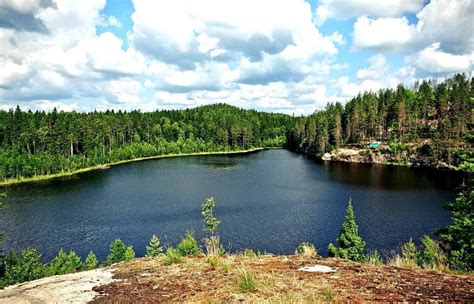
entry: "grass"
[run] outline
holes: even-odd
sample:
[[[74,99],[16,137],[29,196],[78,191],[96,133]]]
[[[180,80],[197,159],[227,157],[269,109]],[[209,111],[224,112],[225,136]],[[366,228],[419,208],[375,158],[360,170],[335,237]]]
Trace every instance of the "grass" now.
[[[178,251],[172,247],[169,247],[166,252],[164,256],[163,264],[165,265],[169,265],[176,264],[184,263],[184,258],[180,255]]]
[[[238,286],[241,291],[246,292],[253,292],[257,290],[257,281],[253,273],[248,270],[244,267],[242,266],[239,272],[239,279]]]
[[[219,263],[219,256],[213,255],[206,257],[206,261],[209,265],[212,270],[215,270],[217,267]]]
[[[39,175],[31,177],[6,179],[6,180],[0,182],[0,187],[24,183],[38,182],[53,179],[70,176],[91,171],[107,169],[113,166],[119,165],[127,163],[147,160],[176,157],[195,156],[214,155],[241,154],[250,153],[254,152],[269,149],[277,149],[272,147],[264,148],[255,148],[246,150],[224,151],[197,152],[189,153],[184,153],[170,154],[147,157],[143,157],[125,160],[83,168],[76,170],[44,175]]]
[[[303,257],[311,257],[309,258],[315,257],[317,256],[317,252],[316,247],[312,244],[307,242],[303,242],[305,243],[301,243],[297,248],[296,247],[295,254]]]

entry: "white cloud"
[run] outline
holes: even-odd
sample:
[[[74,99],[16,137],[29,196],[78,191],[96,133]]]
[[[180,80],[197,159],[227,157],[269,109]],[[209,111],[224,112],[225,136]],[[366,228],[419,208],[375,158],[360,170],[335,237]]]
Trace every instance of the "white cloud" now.
[[[318,24],[322,24],[328,19],[332,18],[342,20],[346,20],[353,17],[365,16],[376,17],[399,17],[406,13],[414,13],[419,11],[423,6],[425,0],[385,0],[381,1],[365,0],[357,0],[353,1],[343,0],[321,0],[316,12],[316,21]]]
[[[474,27],[473,19],[474,13],[474,1],[470,0],[431,0],[422,10],[417,13],[418,22],[411,25],[405,16],[398,18],[369,18],[365,16],[359,17],[354,24],[353,41],[353,45],[357,48],[366,48],[385,51],[400,51],[407,53],[425,48],[435,43],[439,43],[441,49],[447,52],[457,54],[469,54],[474,48],[474,35],[469,33]]]
[[[449,74],[455,72],[469,72],[471,67],[473,58],[472,55],[455,55],[441,51],[439,43],[435,43],[430,46],[420,51],[415,57],[413,61],[415,66],[425,72],[440,74],[440,73]]]
[[[186,69],[194,69],[196,64],[212,59],[227,62],[239,62],[242,56],[253,62],[262,60],[265,55],[274,55],[284,52],[288,57],[301,56],[309,57],[319,55],[334,54],[338,51],[333,43],[342,43],[343,37],[337,34],[331,37],[323,37],[312,23],[310,5],[302,0],[258,1],[245,0],[241,1],[213,1],[209,0],[197,2],[193,1],[152,1],[134,0],[135,11],[132,17],[134,24],[130,38],[135,47],[150,56],[167,63],[174,64]]]
[[[388,65],[385,57],[381,54],[377,54],[369,58],[370,66],[367,68],[358,70],[357,73],[357,77],[359,80],[370,79],[375,80],[380,79],[386,76],[385,73],[388,67]]]
[[[399,50],[404,46],[413,42],[417,34],[415,26],[409,24],[407,17],[395,18],[386,18],[372,19],[364,16],[357,19],[358,20],[354,23],[353,44],[356,48],[369,48],[384,51],[392,51]]]

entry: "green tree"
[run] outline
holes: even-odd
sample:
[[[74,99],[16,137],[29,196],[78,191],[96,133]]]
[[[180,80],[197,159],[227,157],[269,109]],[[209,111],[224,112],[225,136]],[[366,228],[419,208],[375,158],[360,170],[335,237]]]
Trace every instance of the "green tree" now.
[[[149,257],[153,257],[158,256],[163,254],[163,248],[157,236],[153,234],[150,240],[149,244],[150,245],[146,247],[146,256]]]
[[[96,268],[99,264],[99,262],[95,254],[91,251],[88,254],[84,263],[84,268],[88,270]]]
[[[192,231],[186,231],[185,236],[182,241],[178,244],[177,248],[176,248],[180,255],[183,256],[196,256],[201,255],[202,252],[196,240],[195,239]]]
[[[446,209],[451,210],[451,215],[452,223],[434,232],[439,236],[441,247],[447,255],[449,266],[456,269],[472,271],[474,267],[474,190],[473,186],[474,182],[472,178],[466,183],[462,185],[455,200],[445,205]]]
[[[201,212],[203,216],[203,220],[205,225],[204,230],[212,235],[205,239],[205,243],[207,254],[212,256],[217,255],[221,255],[224,251],[220,242],[219,236],[217,234],[217,228],[220,222],[214,215],[214,209],[216,204],[214,198],[208,198],[202,205]]]
[[[362,261],[364,257],[362,253],[365,249],[365,241],[359,236],[358,231],[358,225],[356,224],[354,212],[352,205],[352,199],[350,199],[347,207],[344,221],[338,237],[336,246],[330,243],[328,247],[329,251],[329,256],[346,258],[351,260],[358,261]]]
[[[44,265],[41,262],[41,254],[34,248],[26,248],[22,250],[20,255],[14,252],[10,253],[5,260],[5,272],[4,281],[8,284],[12,284],[19,283],[40,278],[46,274]]]
[[[220,223],[220,221],[213,215],[214,209],[216,204],[214,198],[210,197],[212,198],[207,198],[205,202],[202,205],[201,211],[205,225],[204,231],[209,232],[207,233],[215,234],[217,230],[217,228]]]
[[[68,254],[61,248],[56,257],[52,259],[48,266],[48,275],[55,275],[64,274],[77,271],[81,269],[83,265],[79,256],[73,251]]]
[[[133,250],[132,246],[127,246],[124,242],[119,239],[116,239],[111,243],[108,257],[107,258],[105,264],[109,265],[123,261],[127,261],[132,259],[135,257],[135,253]]]

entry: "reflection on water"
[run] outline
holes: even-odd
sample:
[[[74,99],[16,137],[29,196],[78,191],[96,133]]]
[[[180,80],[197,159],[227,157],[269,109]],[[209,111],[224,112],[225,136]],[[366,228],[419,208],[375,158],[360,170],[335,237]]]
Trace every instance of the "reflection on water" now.
[[[6,209],[0,210],[0,219],[7,238],[2,248],[9,250],[32,246],[38,247],[46,259],[53,257],[59,248],[76,251],[84,257],[92,248],[102,260],[106,257],[109,243],[117,237],[133,245],[139,256],[143,255],[150,236],[155,233],[162,237],[164,243],[176,244],[187,229],[194,229],[198,240],[204,238],[200,207],[205,198],[212,196],[217,200],[216,214],[221,221],[219,232],[223,242],[229,250],[248,248],[276,253],[292,253],[299,242],[308,241],[314,243],[322,254],[326,253],[327,244],[337,237],[348,199],[352,197],[360,232],[366,241],[369,249],[381,249],[383,253],[392,250],[411,237],[417,239],[448,223],[450,215],[441,205],[455,196],[454,188],[462,181],[462,176],[456,173],[391,166],[317,162],[304,156],[283,150],[269,150],[251,154],[202,156],[159,159],[120,165],[107,170],[92,171],[66,178],[7,188],[8,196]]]

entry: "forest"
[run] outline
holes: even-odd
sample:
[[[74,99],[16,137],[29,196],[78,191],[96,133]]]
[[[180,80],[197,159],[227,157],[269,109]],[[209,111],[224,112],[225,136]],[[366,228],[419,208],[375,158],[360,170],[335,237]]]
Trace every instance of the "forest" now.
[[[23,111],[18,107],[14,110],[0,112],[0,180],[29,177],[73,171],[78,169],[130,159],[170,154],[244,150],[256,147],[282,147],[286,141],[286,133],[292,117],[287,115],[258,112],[253,110],[245,110],[223,104],[216,104],[192,109],[163,111],[144,113],[137,111],[127,112],[113,111],[84,113],[52,111],[48,113],[42,112]]]
[[[295,116],[241,109],[225,104],[217,104],[182,110],[166,110],[143,113],[139,111],[126,112],[114,111],[83,113],[50,111],[24,111],[18,108],[0,112],[0,180],[17,179],[74,171],[83,168],[125,160],[169,154],[244,150],[257,147],[283,147],[317,156],[339,147],[355,145],[366,147],[371,141],[376,140],[389,144],[390,152],[405,151],[423,156],[430,161],[426,165],[436,166],[440,162],[469,171],[474,168],[473,125],[474,80],[463,74],[458,74],[438,84],[433,79],[417,83],[409,88],[400,84],[396,89],[386,89],[375,92],[365,92],[349,100],[346,104],[332,103],[308,116]]]
[[[458,74],[440,83],[430,80],[415,83],[411,89],[399,84],[396,89],[386,89],[375,92],[365,92],[356,96],[343,105],[339,103],[329,103],[323,111],[317,111],[310,116],[295,118],[293,126],[287,136],[287,144],[290,149],[315,155],[319,155],[337,148],[346,146],[365,147],[372,141],[378,141],[389,144],[388,154],[406,150],[410,153],[422,156],[427,160],[427,165],[436,167],[440,162],[469,171],[473,170],[474,156],[472,145],[474,138],[473,129],[474,79],[470,79],[464,74]]]

